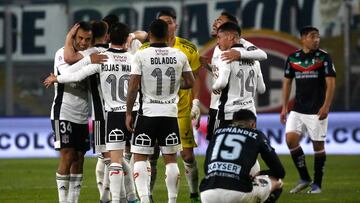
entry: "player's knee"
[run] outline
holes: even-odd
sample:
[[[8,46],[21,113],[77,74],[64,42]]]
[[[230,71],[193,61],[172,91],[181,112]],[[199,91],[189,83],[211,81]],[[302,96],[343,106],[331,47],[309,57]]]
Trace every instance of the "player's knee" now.
[[[287,133],[286,136],[286,142],[289,149],[291,149],[299,145],[299,142],[298,135],[291,133]]]
[[[195,161],[195,157],[193,151],[189,151],[189,150],[187,151],[185,150],[181,152],[181,154],[183,161],[187,163],[191,163]]]

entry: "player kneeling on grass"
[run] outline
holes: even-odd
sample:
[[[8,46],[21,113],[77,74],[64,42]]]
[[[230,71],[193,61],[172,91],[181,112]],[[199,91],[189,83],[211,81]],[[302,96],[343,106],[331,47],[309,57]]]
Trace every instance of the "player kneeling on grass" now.
[[[225,203],[256,202],[275,202],[282,192],[282,183],[281,179],[285,177],[285,171],[277,155],[272,147],[271,147],[267,138],[262,132],[256,129],[256,117],[252,111],[242,109],[234,113],[232,122],[225,126],[218,128],[214,133],[214,137],[210,142],[206,154],[204,167],[205,173],[205,177],[200,184],[201,198],[202,203]],[[269,169],[260,171],[258,175],[253,178],[249,173],[256,160],[259,153]]]

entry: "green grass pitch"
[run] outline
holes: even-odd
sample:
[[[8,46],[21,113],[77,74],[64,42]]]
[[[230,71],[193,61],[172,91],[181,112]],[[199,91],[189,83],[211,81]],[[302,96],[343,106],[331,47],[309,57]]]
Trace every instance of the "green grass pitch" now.
[[[57,193],[55,179],[55,172],[57,165],[57,159],[0,159],[0,203],[17,203],[21,202],[34,203],[53,203],[57,202]],[[298,177],[289,155],[285,155],[280,157],[285,167],[287,173],[284,182],[284,191],[278,202],[288,203],[289,202],[301,202],[316,203],[320,202],[347,203],[360,203],[360,155],[347,156],[345,155],[339,156],[329,155],[327,158],[322,194],[314,194],[310,195],[305,193],[297,194],[290,194],[288,193],[292,186],[297,182]],[[98,193],[95,178],[94,171],[96,160],[95,158],[86,158],[84,170],[84,181],[79,203],[98,203]],[[164,170],[163,161],[159,159],[158,169],[159,171],[154,193],[156,203],[167,203],[167,194],[164,179]],[[178,202],[182,203],[190,202],[188,192],[186,181],[182,174],[181,178]],[[200,172],[200,178],[203,178],[203,165],[204,157],[200,156],[197,159]],[[313,156],[307,155],[307,165],[312,175],[313,160]],[[182,162],[179,162],[179,168],[183,174],[183,167]]]

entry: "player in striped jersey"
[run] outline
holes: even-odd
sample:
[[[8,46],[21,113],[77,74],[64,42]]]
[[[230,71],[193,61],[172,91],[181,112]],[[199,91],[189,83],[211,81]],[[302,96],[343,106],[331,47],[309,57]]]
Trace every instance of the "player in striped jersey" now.
[[[227,124],[232,120],[234,113],[241,109],[247,109],[252,111],[256,115],[255,103],[254,98],[257,92],[261,93],[265,92],[265,87],[259,63],[252,60],[246,60],[234,61],[230,63],[225,62],[218,58],[216,65],[220,66],[219,76],[213,85],[213,90],[221,90],[218,118],[220,121],[220,126]],[[242,44],[238,44],[241,33],[239,26],[231,22],[227,22],[220,26],[217,35],[217,40],[219,47],[223,52],[233,47],[243,48]]]
[[[128,91],[126,119],[126,124],[128,129],[134,132],[132,143],[131,150],[134,154],[134,174],[137,190],[142,203],[148,203],[150,199],[149,176],[147,169],[147,162],[148,156],[154,153],[154,149],[155,143],[158,143],[164,158],[166,169],[166,178],[165,180],[168,191],[169,203],[176,202],[178,190],[179,172],[176,159],[176,153],[181,150],[181,142],[179,136],[179,130],[177,118],[178,114],[177,104],[179,99],[178,94],[179,88],[191,88],[193,84],[194,80],[186,55],[177,49],[168,47],[166,44],[168,38],[167,25],[165,21],[157,19],[150,26],[150,46],[137,52],[134,57]],[[131,113],[139,86],[141,89],[141,105],[140,114],[137,119],[134,131],[133,124],[133,117]]]
[[[199,202],[198,185],[198,172],[197,163],[194,154],[193,148],[198,146],[197,145],[194,138],[192,123],[191,119],[195,119],[195,123],[197,129],[199,127],[200,117],[200,103],[198,97],[199,97],[200,81],[198,74],[200,66],[200,57],[196,46],[191,42],[185,39],[175,36],[176,28],[177,30],[176,16],[175,12],[168,10],[162,10],[157,14],[157,18],[165,21],[168,25],[169,38],[168,39],[168,46],[178,49],[186,55],[195,78],[195,83],[191,90],[180,90],[179,93],[178,114],[178,118],[181,142],[182,142],[183,149],[180,153],[185,167],[185,176],[189,187],[191,202]],[[151,179],[151,192],[155,183],[157,171],[156,168],[157,161],[159,154],[158,147],[153,156],[150,156],[150,160],[152,172]],[[143,48],[149,47],[149,43],[144,43]]]
[[[77,202],[79,197],[82,181],[82,176],[84,156],[85,152],[90,149],[88,134],[88,125],[87,127],[88,117],[87,86],[85,81],[67,84],[56,84],[54,100],[51,111],[51,117],[52,125],[55,135],[55,140],[54,145],[55,149],[60,151],[60,160],[56,175],[57,186],[60,203],[71,202]],[[77,51],[84,51],[90,46],[92,39],[92,28],[90,24],[86,22],[79,22],[79,28],[76,30],[72,46]],[[57,76],[65,73],[69,67],[69,64],[64,61],[64,48],[60,48],[55,55],[54,72]]]
[[[211,64],[216,63],[212,60],[217,59],[229,62],[236,60],[246,59],[253,60],[259,60],[259,61],[267,59],[267,54],[262,50],[243,38],[240,38],[239,43],[244,47],[241,49],[233,48],[226,51],[221,51],[217,45],[214,50],[212,59]],[[211,140],[212,134],[214,130],[219,103],[220,94],[216,94],[212,92],[211,95],[211,100],[209,109],[209,113],[207,129],[207,134],[206,139]],[[237,24],[239,23],[236,18],[230,14],[226,12],[222,12],[220,16],[214,21],[213,25],[212,36],[216,38],[218,28],[223,24],[227,22],[231,22]],[[218,75],[218,73],[220,66],[215,67],[207,65],[207,58],[201,56],[201,61],[203,66],[207,68],[212,74]],[[213,82],[216,80],[214,78]]]
[[[112,202],[120,202],[120,197],[121,189],[123,189],[123,161],[122,163],[123,150],[125,147],[125,138],[131,135],[126,129],[125,124],[125,113],[126,107],[125,105],[127,89],[127,83],[131,69],[130,62],[133,56],[125,50],[125,44],[129,34],[129,29],[126,25],[119,23],[114,25],[110,34],[111,45],[109,49],[102,54],[108,55],[108,61],[105,63],[100,65],[94,64],[87,66],[75,71],[71,74],[67,74],[56,77],[50,77],[46,80],[46,84],[54,82],[66,83],[81,80],[88,76],[99,73],[101,86],[105,103],[105,109],[107,113],[107,136],[106,149],[110,151],[111,157],[111,164],[109,168],[110,182],[110,189],[112,196]],[[129,202],[136,202],[137,198],[134,190],[132,195],[127,197]],[[137,101],[134,110],[135,112],[138,107],[138,103]]]

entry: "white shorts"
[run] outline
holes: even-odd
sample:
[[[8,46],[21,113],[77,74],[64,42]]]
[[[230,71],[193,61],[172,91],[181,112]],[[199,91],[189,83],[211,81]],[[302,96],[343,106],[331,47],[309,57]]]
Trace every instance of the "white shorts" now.
[[[243,203],[241,202],[254,203],[263,202],[269,197],[271,190],[271,182],[270,178],[266,175],[262,175],[260,176],[256,176],[253,183],[253,190],[250,192],[246,193],[238,191],[225,189],[212,189],[201,192],[200,197],[201,195],[201,202],[204,203]]]
[[[315,114],[304,114],[293,111],[291,111],[287,119],[285,133],[294,132],[300,135],[304,135],[307,132],[312,141],[325,141],[327,133],[328,121],[328,116],[327,118],[323,120],[319,120],[319,116]]]

